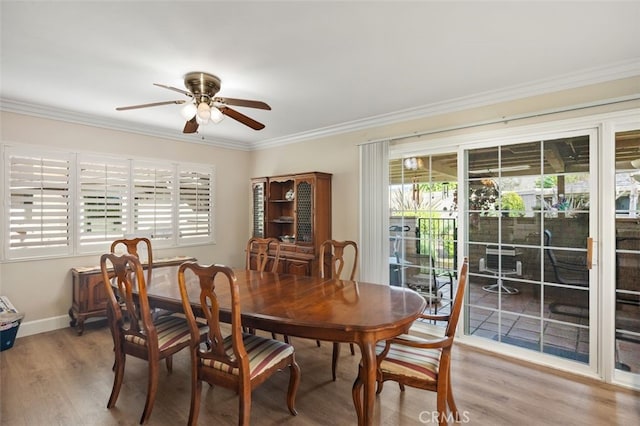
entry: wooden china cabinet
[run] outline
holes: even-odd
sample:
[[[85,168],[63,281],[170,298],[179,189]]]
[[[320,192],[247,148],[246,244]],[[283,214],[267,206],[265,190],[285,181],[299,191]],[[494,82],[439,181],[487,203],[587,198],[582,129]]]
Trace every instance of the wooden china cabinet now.
[[[257,178],[252,179],[253,213],[253,236],[263,238],[274,237],[282,242],[278,272],[302,275],[318,275],[319,248],[322,242],[331,238],[331,174],[319,172],[306,173]]]

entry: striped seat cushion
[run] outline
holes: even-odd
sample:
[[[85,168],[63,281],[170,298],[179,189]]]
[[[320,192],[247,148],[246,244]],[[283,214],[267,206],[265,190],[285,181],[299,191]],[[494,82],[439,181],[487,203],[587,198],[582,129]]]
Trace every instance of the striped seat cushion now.
[[[158,342],[160,351],[182,344],[190,340],[190,332],[185,318],[173,315],[162,315],[154,321],[158,337]],[[146,339],[140,336],[127,334],[124,339],[137,345],[146,345]],[[198,323],[202,335],[207,329],[206,324]]]
[[[293,353],[294,349],[291,345],[272,339],[261,337],[256,335],[243,333],[243,341],[249,360],[250,378],[252,379]],[[203,365],[235,375],[239,375],[239,370],[217,360],[207,359],[201,359]],[[233,359],[234,357],[231,336],[227,336],[224,340],[224,347],[227,354]]]
[[[411,377],[426,381],[431,381],[435,382],[437,378],[441,353],[441,349],[431,349],[417,348],[396,344],[392,344],[386,358],[381,362],[380,369],[383,373],[386,373]],[[377,353],[381,353],[385,346],[385,342],[379,342],[376,347]],[[408,340],[419,341],[420,339],[413,336],[403,335],[402,338]]]

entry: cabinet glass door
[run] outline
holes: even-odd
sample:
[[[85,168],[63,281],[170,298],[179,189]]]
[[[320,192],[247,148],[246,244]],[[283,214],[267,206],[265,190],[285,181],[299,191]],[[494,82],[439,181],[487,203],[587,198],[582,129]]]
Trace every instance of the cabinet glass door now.
[[[298,243],[313,243],[313,188],[311,183],[306,181],[297,182],[296,195],[296,239]]]
[[[265,189],[266,181],[259,181],[257,182],[253,182],[252,187],[253,215],[253,237],[261,238],[265,238],[266,202]]]

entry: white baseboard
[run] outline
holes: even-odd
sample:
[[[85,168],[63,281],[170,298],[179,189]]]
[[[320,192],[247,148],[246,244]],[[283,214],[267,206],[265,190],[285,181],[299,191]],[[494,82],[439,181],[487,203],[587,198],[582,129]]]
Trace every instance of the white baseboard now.
[[[70,317],[67,315],[60,316],[37,320],[31,321],[23,321],[18,329],[17,338],[23,337],[69,327]]]

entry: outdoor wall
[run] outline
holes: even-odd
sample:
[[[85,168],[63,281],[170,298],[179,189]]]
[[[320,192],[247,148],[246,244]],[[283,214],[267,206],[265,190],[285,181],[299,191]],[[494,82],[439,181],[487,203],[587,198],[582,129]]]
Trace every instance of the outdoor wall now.
[[[561,247],[586,249],[589,232],[588,214],[579,214],[574,217],[567,217],[563,216],[544,218],[544,226],[539,214],[534,217],[478,217],[469,228],[469,241],[474,243],[469,246],[470,271],[479,272],[479,258],[486,258],[486,245],[498,245],[498,234],[502,232],[501,243],[505,246],[512,244],[518,246],[529,246],[529,248],[518,248],[518,260],[522,262],[522,278],[537,281],[542,279],[540,272],[540,258],[542,254],[544,261],[544,280],[555,283],[554,270],[546,254],[541,252],[538,247],[544,246],[546,241],[541,230],[548,230],[552,238],[549,245],[555,247],[554,253],[558,259],[578,265],[586,265],[586,253],[561,250]],[[584,278],[584,274],[571,274],[564,272],[565,279],[575,279]]]

